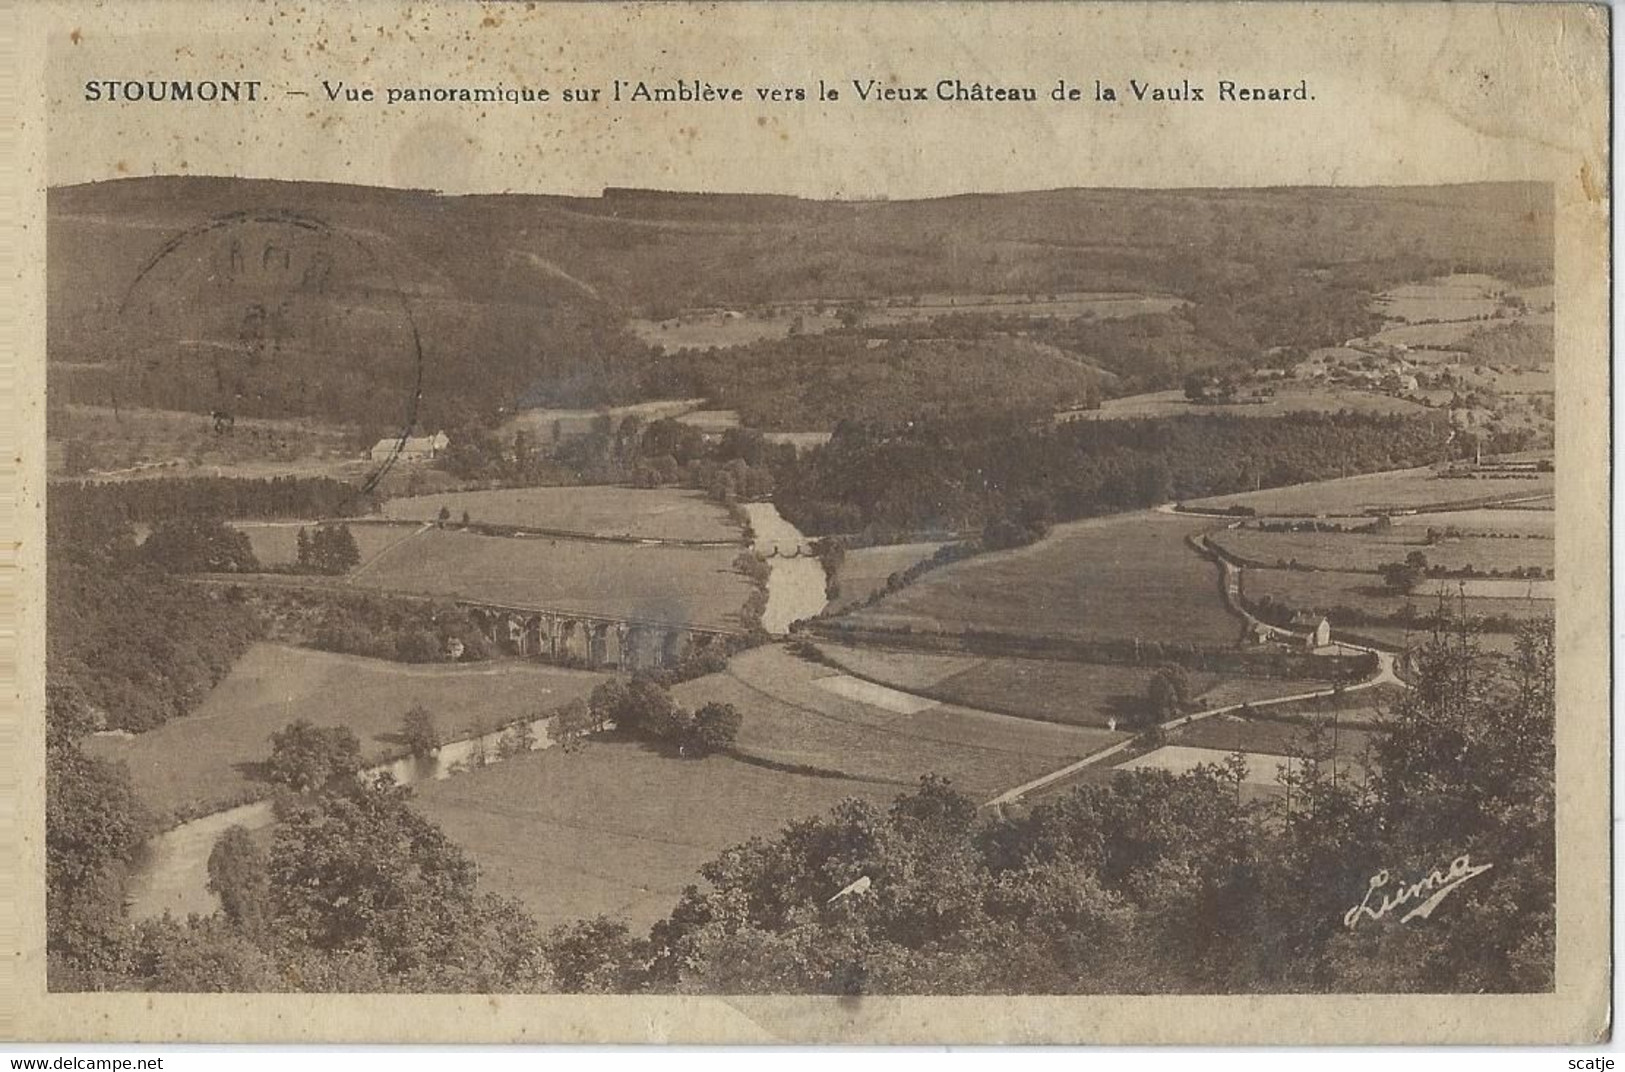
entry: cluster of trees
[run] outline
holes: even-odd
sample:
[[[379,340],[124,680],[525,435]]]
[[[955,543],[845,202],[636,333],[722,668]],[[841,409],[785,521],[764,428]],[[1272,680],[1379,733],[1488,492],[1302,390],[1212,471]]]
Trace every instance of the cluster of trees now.
[[[588,699],[587,708],[597,726],[613,722],[618,731],[675,749],[680,755],[698,757],[724,752],[732,747],[743,724],[743,716],[730,704],[711,701],[693,712],[681,707],[655,679],[645,675],[634,675],[629,681],[613,679],[597,686]]]
[[[190,515],[162,521],[156,525],[141,546],[142,557],[155,566],[170,573],[194,573],[203,572],[234,573],[258,571],[260,566],[246,534],[213,517]]]
[[[279,633],[324,651],[413,663],[456,661],[484,661],[490,657],[490,645],[467,611],[452,604],[349,593],[316,593],[266,589],[256,593],[255,601],[276,619]]]
[[[214,593],[177,581],[156,570],[135,565],[119,571],[53,553],[47,572],[47,671],[49,682],[74,689],[94,714],[100,728],[143,731],[189,711],[219,682],[261,633],[261,625],[244,606]]]
[[[452,436],[452,447],[438,460],[440,465],[457,478],[521,486],[624,483],[640,487],[680,486],[704,491],[717,501],[727,503],[765,499],[775,491],[775,471],[780,466],[794,464],[795,447],[768,443],[758,430],[727,428],[715,441],[709,440],[695,427],[669,417],[649,422],[633,413],[618,419],[603,413],[595,418],[589,431],[544,444],[523,428],[505,440],[478,424],[462,428]]]
[[[1429,563],[1426,552],[1412,550],[1401,562],[1387,562],[1379,564],[1378,571],[1387,587],[1393,591],[1407,594],[1412,592],[1423,578],[1479,578],[1546,579],[1556,576],[1554,569],[1537,566],[1511,567],[1504,570],[1496,568],[1481,570],[1469,564],[1456,569]]]
[[[296,567],[302,572],[336,575],[345,573],[360,564],[360,551],[348,525],[321,525],[311,534],[302,526],[296,536]]]
[[[127,966],[123,895],[127,874],[154,822],[137,797],[126,767],[90,756],[81,746],[85,736],[104,725],[108,711],[84,694],[77,679],[53,670],[47,685],[46,742],[46,910],[49,983],[54,988],[100,988]]]
[[[537,924],[517,902],[478,890],[475,864],[432,823],[409,806],[410,791],[382,778],[372,781],[339,779],[318,790],[278,798],[278,822],[269,840],[234,827],[216,844],[208,863],[210,888],[222,902],[218,914],[180,922],[169,917],[140,924],[129,938],[129,965],[121,982],[124,987],[172,991],[487,992],[540,992],[556,986]]]

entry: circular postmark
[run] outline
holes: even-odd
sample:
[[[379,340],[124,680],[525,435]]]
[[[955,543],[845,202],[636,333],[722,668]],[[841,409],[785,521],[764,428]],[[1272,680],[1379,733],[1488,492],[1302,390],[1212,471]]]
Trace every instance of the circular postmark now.
[[[238,417],[327,421],[382,433],[385,449],[368,452],[373,464],[364,486],[369,492],[393,466],[415,432],[423,382],[423,343],[410,304],[388,261],[362,236],[306,214],[278,209],[240,211],[213,217],[169,239],[143,264],[123,294],[118,310],[120,357],[115,390],[128,404],[211,415],[217,428],[232,426]]]

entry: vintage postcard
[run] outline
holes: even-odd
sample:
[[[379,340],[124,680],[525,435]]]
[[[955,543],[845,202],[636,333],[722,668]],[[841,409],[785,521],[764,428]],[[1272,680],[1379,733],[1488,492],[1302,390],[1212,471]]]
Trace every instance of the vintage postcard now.
[[[18,23],[8,383],[13,386],[15,645],[6,1035],[27,1040],[896,1043],[1591,1043],[1610,1032],[1609,12],[1584,4],[292,4],[191,2],[30,5]]]

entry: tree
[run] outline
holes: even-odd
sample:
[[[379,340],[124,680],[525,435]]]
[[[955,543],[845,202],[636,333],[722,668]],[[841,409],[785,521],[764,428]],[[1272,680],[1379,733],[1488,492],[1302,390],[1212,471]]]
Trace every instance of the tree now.
[[[546,989],[551,982],[533,920],[515,903],[477,892],[475,867],[436,825],[409,806],[410,792],[385,777],[302,799],[278,825],[271,853],[271,884],[278,897],[275,927],[288,940],[321,952],[369,956],[405,990]]]
[[[578,698],[561,708],[554,716],[551,727],[551,736],[565,752],[575,752],[584,746],[586,737],[599,728],[599,721],[587,703]]]
[[[301,569],[324,574],[335,575],[345,573],[360,563],[360,551],[348,525],[324,526],[318,527],[313,535],[305,539],[305,530],[301,528],[296,553],[296,561]]]
[[[118,970],[126,955],[122,907],[125,873],[152,824],[149,816],[138,800],[126,768],[84,754],[76,739],[57,733],[46,749],[46,894],[47,950],[65,966],[80,972],[97,973]]]
[[[450,510],[448,506],[442,505],[437,514],[437,520],[442,524],[450,520],[451,516]]]
[[[259,568],[247,535],[215,517],[190,516],[160,522],[142,545],[143,557],[163,569],[178,573],[205,572],[252,572]]]
[[[1190,701],[1190,691],[1188,677],[1182,667],[1172,664],[1158,667],[1147,685],[1147,722],[1152,723],[1163,722],[1178,716]]]
[[[233,825],[217,840],[208,859],[208,890],[219,898],[222,910],[228,919],[248,931],[255,931],[266,922],[271,911],[267,854],[244,827]]]
[[[686,743],[701,755],[724,752],[732,747],[743,724],[743,716],[731,704],[711,702],[704,705],[695,712],[692,727]]]
[[[300,792],[307,792],[322,787],[334,779],[358,771],[362,763],[359,740],[347,726],[319,727],[301,718],[273,734],[271,754],[266,764],[268,778]]]
[[[432,713],[421,704],[414,704],[403,716],[401,735],[413,755],[420,758],[427,758],[437,752],[443,742],[442,736]]]
[[[600,915],[595,918],[557,927],[546,938],[546,951],[555,971],[559,989],[566,993],[626,993],[636,989],[642,974],[643,944],[631,938],[626,923]]]
[[[1409,562],[1390,562],[1379,565],[1379,570],[1386,586],[1395,592],[1404,593],[1411,593],[1422,579],[1423,571]]]

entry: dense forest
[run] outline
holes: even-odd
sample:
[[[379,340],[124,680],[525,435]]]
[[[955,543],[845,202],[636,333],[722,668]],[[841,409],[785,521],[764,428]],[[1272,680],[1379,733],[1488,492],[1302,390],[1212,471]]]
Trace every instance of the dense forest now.
[[[997,419],[948,423],[914,422],[896,428],[844,422],[827,445],[776,469],[775,501],[783,514],[807,534],[980,529],[996,518],[1027,516],[1059,521],[1178,500],[1430,463],[1460,454],[1450,423],[1442,418],[1303,414],[1264,419],[1193,415],[1173,419],[1070,422],[1056,425]]]
[[[517,904],[479,892],[475,867],[394,785],[343,778],[287,794],[277,804],[282,821],[269,848],[238,830],[217,843],[208,870],[223,908],[209,917],[124,924],[116,912],[117,878],[141,831],[139,808],[115,769],[86,763],[74,740],[87,726],[79,700],[66,693],[53,697],[50,972],[53,989],[628,992],[717,994],[1431,992],[1549,992],[1554,970],[1553,640],[1550,621],[1531,626],[1512,656],[1483,654],[1468,635],[1440,638],[1421,655],[1417,685],[1397,703],[1365,777],[1334,761],[1324,732],[1305,739],[1280,796],[1250,802],[1241,792],[1244,757],[1187,773],[1127,772],[1013,815],[987,814],[935,776],[885,809],[854,800],[721,853],[645,938],[604,917],[542,932]],[[1436,903],[1419,923],[1399,920],[1428,894]]]
[[[315,519],[371,513],[378,504],[378,498],[347,482],[324,477],[287,476],[261,479],[230,477],[191,477],[122,481],[53,481],[48,500],[48,526],[52,534],[76,543],[79,526],[110,516],[126,522],[149,523],[190,515],[235,519]]]

